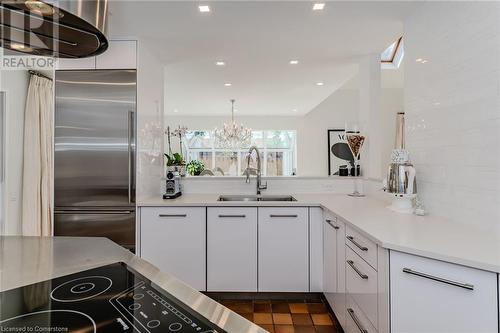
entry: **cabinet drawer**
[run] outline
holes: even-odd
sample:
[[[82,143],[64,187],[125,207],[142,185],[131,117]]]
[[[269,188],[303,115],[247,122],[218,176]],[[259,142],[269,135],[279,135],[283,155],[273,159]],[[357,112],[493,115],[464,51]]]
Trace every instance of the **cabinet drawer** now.
[[[163,207],[159,208],[141,208],[141,257],[149,261],[163,271],[169,273],[198,290],[206,290],[206,209],[202,207]]]
[[[227,292],[234,291],[257,292],[257,208],[253,207],[209,207],[207,210],[207,291],[220,291]]]
[[[497,301],[497,275],[493,273],[399,252],[390,251],[390,259],[391,331],[396,332],[462,332],[498,332]]]
[[[377,333],[377,329],[374,327],[370,321],[352,298],[348,296],[346,300],[345,322],[344,329],[344,333]]]
[[[358,232],[349,227],[346,227],[346,244],[374,268],[377,269],[377,245],[373,242]]]
[[[346,288],[347,292],[357,304],[374,326],[377,327],[378,323],[378,300],[377,296],[378,284],[378,279],[377,272],[363,260],[352,250],[348,247],[346,247]]]

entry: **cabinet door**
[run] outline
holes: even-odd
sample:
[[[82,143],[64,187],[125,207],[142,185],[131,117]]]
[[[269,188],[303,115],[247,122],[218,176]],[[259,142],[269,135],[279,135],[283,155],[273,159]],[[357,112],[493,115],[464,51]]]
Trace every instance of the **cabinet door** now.
[[[310,269],[310,292],[323,292],[323,255],[324,251],[323,244],[323,227],[324,221],[323,210],[319,207],[309,207],[309,249],[310,257],[309,261]]]
[[[120,41],[110,41],[108,49],[103,53],[96,57],[96,69],[137,69],[136,59],[136,55],[137,41],[128,41],[122,40]]]
[[[345,223],[338,219],[337,218],[336,225],[338,228],[336,234],[337,240],[336,244],[337,280],[337,286],[336,290],[333,295],[333,304],[332,308],[339,322],[342,326],[345,324],[346,316],[346,253],[345,238],[346,228]]]
[[[323,266],[324,275],[323,284],[325,297],[334,311],[335,303],[334,295],[337,291],[338,278],[337,273],[337,229],[336,218],[326,213],[323,225],[323,230],[324,240],[323,244],[324,248],[324,268]]]
[[[309,257],[308,244],[308,209],[301,207],[267,207],[258,209],[258,247],[259,251],[258,255],[259,263],[258,277],[259,291],[268,292],[305,292],[309,291],[309,281],[308,277],[309,273],[308,261]]]
[[[86,57],[88,58],[74,59],[69,59],[61,58],[57,59],[56,64],[56,70],[94,70],[96,65],[96,58],[94,57]]]
[[[197,290],[206,290],[206,211],[204,207],[168,207],[163,208],[141,208],[141,257],[150,262],[161,270],[171,274]]]
[[[207,209],[207,291],[234,291],[257,292],[257,208],[253,207],[215,207]]]
[[[443,332],[498,332],[496,274],[449,263],[397,252],[390,251],[390,260],[391,331],[395,333],[430,332],[436,333]]]

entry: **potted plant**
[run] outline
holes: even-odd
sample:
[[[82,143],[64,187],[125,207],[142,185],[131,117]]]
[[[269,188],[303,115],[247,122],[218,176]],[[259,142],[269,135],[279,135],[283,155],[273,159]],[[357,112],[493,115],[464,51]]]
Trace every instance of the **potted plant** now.
[[[204,164],[202,161],[196,160],[192,160],[186,166],[188,174],[192,176],[198,176],[205,168]]]
[[[181,154],[177,153],[174,153],[170,155],[165,153],[166,154],[164,154],[167,160],[166,164],[167,166],[167,172],[172,171],[170,172],[175,172],[175,171],[179,172],[180,176],[185,176],[186,172],[185,166],[186,164]]]

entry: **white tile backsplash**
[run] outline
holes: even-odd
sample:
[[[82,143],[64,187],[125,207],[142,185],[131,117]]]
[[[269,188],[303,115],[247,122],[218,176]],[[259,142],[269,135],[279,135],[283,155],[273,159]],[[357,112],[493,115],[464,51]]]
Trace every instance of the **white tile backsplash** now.
[[[450,218],[459,222],[485,227],[500,223],[500,35],[500,2],[427,2],[405,20],[405,107],[407,126],[407,147],[411,152],[417,173],[419,195],[430,213]],[[424,65],[416,61],[417,57],[429,60]]]

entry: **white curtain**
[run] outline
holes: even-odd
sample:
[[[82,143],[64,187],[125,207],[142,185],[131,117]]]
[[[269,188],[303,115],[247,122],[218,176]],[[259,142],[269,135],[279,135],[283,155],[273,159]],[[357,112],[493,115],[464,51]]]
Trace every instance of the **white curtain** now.
[[[53,91],[53,84],[51,80],[37,75],[31,75],[26,103],[24,131],[23,193],[22,206],[22,231],[24,236],[52,236],[53,196]]]

